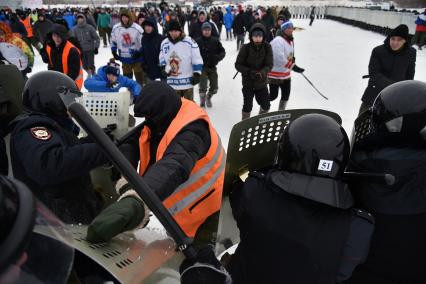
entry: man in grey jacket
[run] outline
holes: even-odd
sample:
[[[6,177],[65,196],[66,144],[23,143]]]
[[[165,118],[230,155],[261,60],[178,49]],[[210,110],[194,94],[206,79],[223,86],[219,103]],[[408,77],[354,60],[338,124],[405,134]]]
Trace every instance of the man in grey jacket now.
[[[96,32],[95,28],[87,23],[85,16],[82,14],[77,15],[77,24],[73,30],[73,34],[78,40],[82,49],[81,52],[82,56],[83,68],[88,74],[89,78],[94,74],[96,70],[94,62],[94,55],[98,54],[98,50],[100,42],[100,38]]]

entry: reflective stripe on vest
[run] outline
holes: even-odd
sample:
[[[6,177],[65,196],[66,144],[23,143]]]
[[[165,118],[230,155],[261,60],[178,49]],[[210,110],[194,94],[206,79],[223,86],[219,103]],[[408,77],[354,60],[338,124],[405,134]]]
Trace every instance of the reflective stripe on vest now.
[[[29,38],[33,37],[33,29],[31,25],[30,16],[27,16],[25,20],[20,19],[20,21],[24,26],[27,32],[27,37]]]
[[[178,113],[172,122],[158,145],[156,156],[156,161],[160,160],[175,136],[187,125],[197,120],[205,120],[209,126],[211,141],[210,147],[206,155],[197,161],[188,179],[182,184],[174,190],[173,194],[163,201],[164,206],[166,207],[183,230],[190,237],[194,237],[198,228],[205,220],[205,219],[219,210],[221,205],[222,193],[226,156],[219,137],[217,133],[212,126],[206,113],[194,103],[182,98],[182,105]],[[142,131],[139,141],[140,149],[140,174],[143,175],[147,170],[150,159],[150,130],[146,125]]]
[[[80,53],[79,49],[74,46],[71,42],[67,41],[63,49],[62,56],[62,61],[63,73],[67,75],[68,75],[68,69],[69,71],[68,64],[68,59],[71,48],[75,48],[77,51],[79,55],[79,63],[80,67],[78,76],[74,80],[79,90],[81,90],[83,83],[83,69],[82,62],[80,57]],[[48,55],[50,65],[53,67],[53,65],[51,57],[51,47],[48,45],[46,45],[46,51]]]

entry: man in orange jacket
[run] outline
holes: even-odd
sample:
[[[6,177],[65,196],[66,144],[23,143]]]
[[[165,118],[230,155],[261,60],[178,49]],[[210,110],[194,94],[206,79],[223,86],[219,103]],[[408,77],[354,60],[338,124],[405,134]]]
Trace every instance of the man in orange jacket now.
[[[48,64],[48,70],[54,70],[65,74],[75,81],[79,89],[81,89],[83,82],[83,71],[80,50],[71,43],[68,39],[68,32],[64,26],[59,24],[54,24],[52,30],[51,35],[49,35],[43,51],[41,53],[44,62]]]
[[[136,101],[134,109],[136,117],[146,117],[145,125],[140,134],[130,139],[122,150],[136,169],[139,161],[139,172],[147,184],[157,195],[187,236],[194,238],[196,242],[201,243],[212,241],[209,237],[196,232],[202,224],[213,224],[221,205],[221,200],[226,156],[220,140],[205,111],[193,102],[178,96],[173,88],[162,82],[152,82],[143,88],[140,98]],[[127,184],[122,187],[118,186],[120,197],[118,202],[105,209],[92,223],[88,230],[87,240],[95,242],[106,241],[121,232],[135,228],[138,224],[145,223],[147,215],[142,201],[133,188]]]

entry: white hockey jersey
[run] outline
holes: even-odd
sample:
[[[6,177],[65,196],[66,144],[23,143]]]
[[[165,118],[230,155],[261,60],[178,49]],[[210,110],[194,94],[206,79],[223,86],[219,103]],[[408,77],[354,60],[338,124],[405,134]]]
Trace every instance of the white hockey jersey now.
[[[141,50],[142,45],[141,44],[143,33],[143,29],[138,25],[134,23],[128,28],[124,27],[120,22],[115,25],[112,30],[111,35],[111,48],[114,52],[116,50],[120,57],[120,61],[124,63],[133,63],[137,61],[132,59],[133,53]]]
[[[167,77],[167,83],[176,90],[183,90],[192,88],[191,79],[193,77],[193,73],[201,73],[203,65],[203,62],[198,45],[191,37],[185,36],[184,38],[176,43],[172,43],[168,38],[164,39],[161,44],[159,58],[160,66],[165,66],[165,71],[171,75]]]
[[[273,66],[272,70],[268,74],[268,78],[277,79],[284,80],[282,79],[287,79],[291,77],[291,70],[294,65],[294,49],[293,42],[286,39],[281,36],[276,36],[270,43],[272,48],[273,54]]]

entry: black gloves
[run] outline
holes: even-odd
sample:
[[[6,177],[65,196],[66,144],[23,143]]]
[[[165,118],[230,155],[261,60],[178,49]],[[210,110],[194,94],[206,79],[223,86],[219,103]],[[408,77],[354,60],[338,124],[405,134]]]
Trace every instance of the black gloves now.
[[[96,48],[94,49],[94,53],[96,56],[99,52],[98,53],[98,48]]]
[[[142,63],[141,65],[144,72],[147,73],[149,72],[149,68],[147,64],[146,63]]]
[[[221,284],[232,283],[231,278],[229,274],[226,270],[221,264],[214,254],[212,246],[205,246],[199,250],[195,259],[189,260],[190,259],[185,259],[180,266],[179,270],[181,275],[181,284],[197,284],[201,283],[208,284]]]
[[[293,71],[298,73],[302,73],[306,70],[305,69],[298,67],[300,66],[294,65],[292,69]]]
[[[258,71],[253,70],[251,71],[250,72],[250,78],[255,81],[261,81],[263,79],[263,75],[262,73]]]
[[[114,50],[113,49],[112,54],[115,60],[119,60],[120,58],[118,55],[116,50]]]
[[[138,51],[134,51],[132,54],[132,59],[137,59],[141,57],[142,57],[142,52]]]
[[[166,72],[166,69],[165,71],[166,66],[162,66],[161,69],[161,73],[163,77],[167,78],[169,75],[170,74]]]
[[[193,85],[197,85],[200,81],[200,74],[198,73],[193,73],[193,77],[191,79],[191,84]]]
[[[116,81],[117,82],[113,82],[107,81],[106,86],[107,88],[111,88],[112,89],[118,87],[119,83]]]

